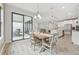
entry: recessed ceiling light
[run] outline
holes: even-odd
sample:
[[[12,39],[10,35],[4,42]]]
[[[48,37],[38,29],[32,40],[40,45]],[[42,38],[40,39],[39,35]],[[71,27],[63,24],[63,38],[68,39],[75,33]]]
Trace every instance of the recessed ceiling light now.
[[[63,5],[62,8],[65,8]]]

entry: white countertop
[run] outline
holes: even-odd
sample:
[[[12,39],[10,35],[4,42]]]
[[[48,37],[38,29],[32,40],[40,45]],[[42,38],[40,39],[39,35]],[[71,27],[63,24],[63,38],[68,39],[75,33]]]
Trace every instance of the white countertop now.
[[[79,31],[72,31],[72,42],[75,44],[79,45]]]

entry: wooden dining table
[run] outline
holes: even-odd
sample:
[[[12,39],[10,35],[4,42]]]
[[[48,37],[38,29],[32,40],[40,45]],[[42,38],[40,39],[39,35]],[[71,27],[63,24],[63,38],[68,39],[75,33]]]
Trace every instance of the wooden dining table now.
[[[53,39],[54,41],[54,36],[55,35],[46,33],[38,32],[33,32],[33,37],[37,39],[41,40],[41,44],[42,44],[40,52],[41,52],[45,51],[44,47],[43,43],[44,45],[44,42],[49,42],[50,44],[50,40]]]
[[[42,40],[43,39],[47,39],[51,37],[53,35],[50,34],[37,32],[33,32],[33,37],[35,37]]]
[[[54,42],[55,39],[54,38],[56,33],[54,31],[52,34],[48,33],[50,34],[46,33],[38,32],[33,32],[33,37],[37,39],[36,40],[38,39],[42,41],[40,41],[42,45],[41,48],[40,52],[41,52],[45,51],[44,47],[43,43],[44,44],[45,41],[47,43],[48,42],[50,44],[52,38]],[[50,45],[49,44],[49,46],[50,46]]]

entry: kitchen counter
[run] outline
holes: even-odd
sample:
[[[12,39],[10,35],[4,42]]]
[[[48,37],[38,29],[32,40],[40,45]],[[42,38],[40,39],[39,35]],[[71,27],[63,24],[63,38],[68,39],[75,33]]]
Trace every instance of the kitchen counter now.
[[[79,45],[79,31],[73,30],[72,33],[72,40],[73,44]]]

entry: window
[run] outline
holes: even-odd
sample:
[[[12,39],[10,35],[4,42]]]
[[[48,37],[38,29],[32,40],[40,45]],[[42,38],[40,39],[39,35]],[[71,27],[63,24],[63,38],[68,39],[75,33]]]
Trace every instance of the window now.
[[[1,6],[0,8],[0,38],[1,36]]]
[[[3,37],[3,9],[0,5],[0,41]]]

